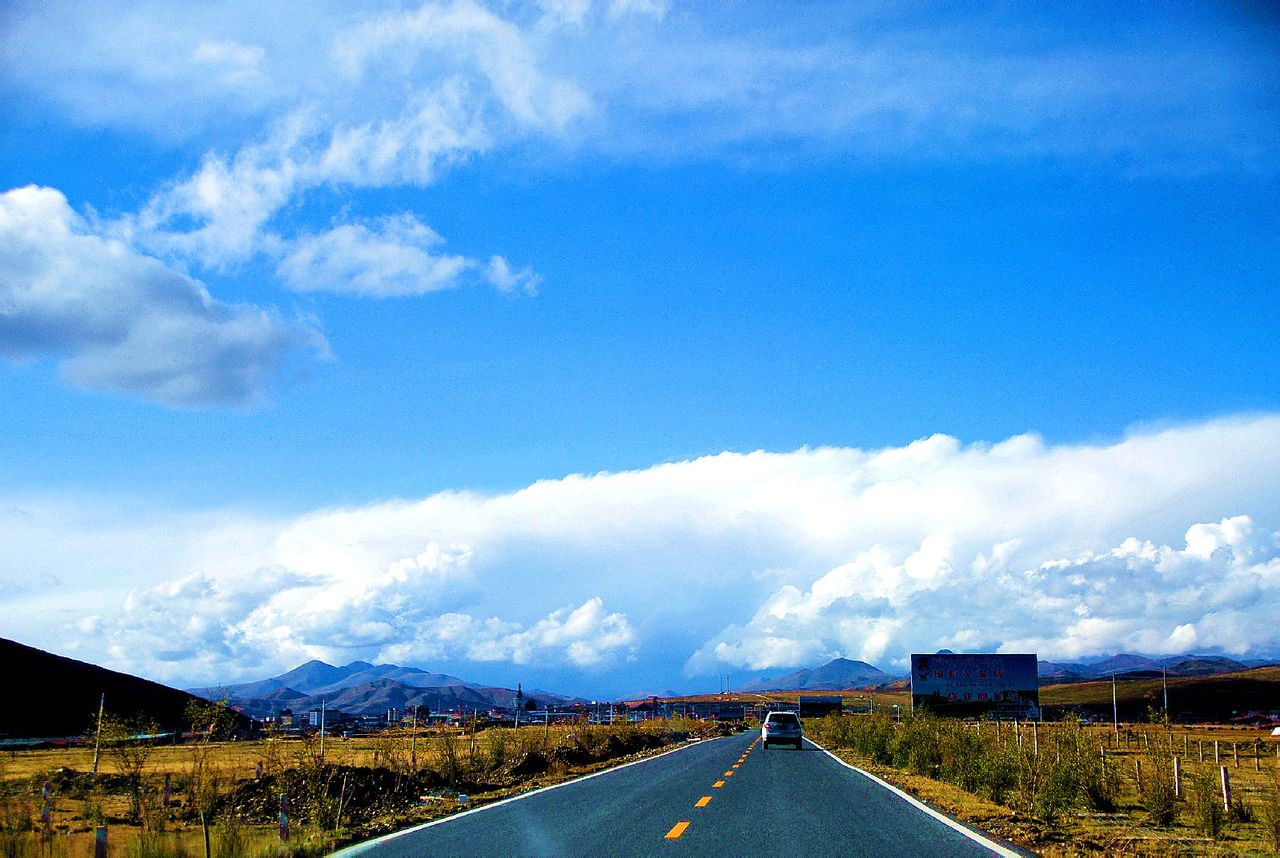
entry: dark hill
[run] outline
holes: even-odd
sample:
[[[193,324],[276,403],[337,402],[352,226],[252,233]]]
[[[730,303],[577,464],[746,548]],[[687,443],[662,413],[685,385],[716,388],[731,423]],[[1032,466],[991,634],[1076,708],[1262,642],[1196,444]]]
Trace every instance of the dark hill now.
[[[1280,710],[1280,667],[1261,667],[1233,673],[1208,676],[1167,677],[1169,715],[1176,722],[1225,722],[1250,712],[1275,713]],[[1041,687],[1041,700],[1046,719],[1062,717],[1069,714],[1083,714],[1109,721],[1113,718],[1111,681],[1109,676],[1103,680]],[[1129,722],[1146,718],[1150,711],[1163,707],[1165,682],[1156,670],[1155,676],[1146,678],[1116,678],[1116,703],[1119,720]]]
[[[141,716],[157,721],[165,731],[181,728],[187,703],[196,698],[186,692],[151,681],[43,651],[0,637],[0,663],[5,666],[7,694],[0,712],[0,736],[15,738],[52,738],[86,734],[93,725],[104,692],[107,712],[126,718]]]

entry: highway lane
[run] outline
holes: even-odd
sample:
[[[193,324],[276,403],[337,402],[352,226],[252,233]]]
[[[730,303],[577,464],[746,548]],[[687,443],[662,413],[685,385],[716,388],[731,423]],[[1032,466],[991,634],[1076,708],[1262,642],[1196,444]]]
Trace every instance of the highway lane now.
[[[558,856],[580,854],[615,856],[832,854],[890,856],[946,856],[1002,854],[955,830],[869,778],[844,766],[807,741],[801,750],[759,747],[758,731],[696,744],[676,752],[464,814],[338,853],[381,858],[400,856]]]

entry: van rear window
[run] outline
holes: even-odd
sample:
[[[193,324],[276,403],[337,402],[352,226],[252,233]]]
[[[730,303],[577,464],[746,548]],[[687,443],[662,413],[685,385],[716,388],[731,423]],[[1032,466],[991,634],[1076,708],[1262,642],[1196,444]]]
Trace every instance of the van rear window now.
[[[767,717],[767,723],[773,724],[794,725],[798,723],[797,717],[794,714],[786,713],[780,714],[773,714]]]

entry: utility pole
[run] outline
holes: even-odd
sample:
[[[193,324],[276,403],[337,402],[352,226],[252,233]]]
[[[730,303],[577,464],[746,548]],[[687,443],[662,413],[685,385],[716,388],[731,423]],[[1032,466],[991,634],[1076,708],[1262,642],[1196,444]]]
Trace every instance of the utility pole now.
[[[418,706],[414,705],[412,711],[411,742],[411,772],[417,773],[416,742],[416,729]]]
[[[325,749],[325,701],[322,697],[320,724],[320,764],[324,765]]]
[[[1166,666],[1162,663],[1162,674],[1163,700],[1166,725],[1169,721],[1168,695]]]
[[[1116,689],[1116,679],[1114,669],[1112,673],[1113,711],[1113,727],[1114,733],[1118,738],[1118,711]]]
[[[97,721],[97,728],[95,734],[95,743],[92,770],[95,775],[98,772],[99,758],[100,736],[105,704],[105,692],[103,692],[100,699],[100,706]]]

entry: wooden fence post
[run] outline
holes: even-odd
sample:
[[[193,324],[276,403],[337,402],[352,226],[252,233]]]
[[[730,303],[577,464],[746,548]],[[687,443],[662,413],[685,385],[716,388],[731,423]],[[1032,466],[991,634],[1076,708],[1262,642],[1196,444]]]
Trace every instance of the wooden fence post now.
[[[1175,793],[1175,798],[1182,798],[1181,787],[1181,775],[1180,758],[1176,756],[1173,759],[1173,774]]]
[[[1136,780],[1137,789],[1140,794],[1143,792],[1142,765],[1142,760],[1139,758],[1135,758]]]
[[[1221,777],[1221,783],[1224,808],[1229,814],[1231,808],[1231,803],[1230,782],[1228,769],[1225,765],[1220,767]]]

